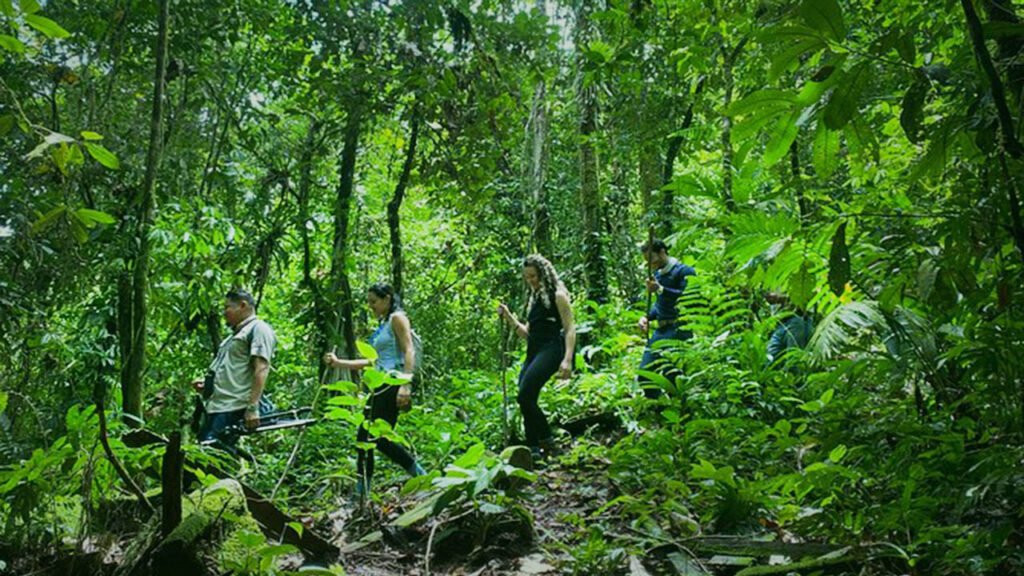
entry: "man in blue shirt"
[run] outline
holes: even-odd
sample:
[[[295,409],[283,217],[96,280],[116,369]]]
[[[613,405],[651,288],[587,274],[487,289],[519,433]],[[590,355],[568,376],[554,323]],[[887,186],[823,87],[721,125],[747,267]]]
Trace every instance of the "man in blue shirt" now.
[[[686,340],[692,338],[692,332],[681,328],[678,307],[678,300],[687,286],[687,277],[697,274],[694,268],[681,263],[675,258],[669,256],[667,246],[664,241],[655,239],[643,247],[643,255],[654,275],[647,278],[647,291],[657,294],[654,304],[644,317],[639,320],[638,326],[641,331],[647,332],[653,320],[656,324],[654,331],[650,334],[639,369],[643,371],[653,371],[664,374],[670,374],[660,349],[654,349],[653,344],[661,340]],[[641,375],[637,378],[644,390],[645,396],[652,399],[660,397],[662,391],[657,385]]]

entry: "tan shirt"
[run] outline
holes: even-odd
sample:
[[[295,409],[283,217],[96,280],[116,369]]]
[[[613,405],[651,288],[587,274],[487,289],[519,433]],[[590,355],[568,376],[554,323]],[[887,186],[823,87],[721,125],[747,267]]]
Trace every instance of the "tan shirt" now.
[[[206,413],[221,413],[245,409],[249,403],[249,397],[252,389],[254,372],[251,357],[259,357],[271,362],[276,346],[276,337],[272,328],[253,314],[239,325],[236,331],[230,335],[220,344],[217,354],[210,367],[214,374],[214,391],[206,403]]]

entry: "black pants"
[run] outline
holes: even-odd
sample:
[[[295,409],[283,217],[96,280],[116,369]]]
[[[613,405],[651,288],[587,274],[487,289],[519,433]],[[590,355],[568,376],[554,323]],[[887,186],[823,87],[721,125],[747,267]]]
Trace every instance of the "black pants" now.
[[[527,357],[519,376],[517,401],[523,417],[525,433],[525,441],[528,446],[535,447],[551,439],[551,431],[547,418],[539,406],[538,401],[540,392],[545,383],[556,373],[565,354],[565,342],[559,339],[537,345],[535,350],[528,350]]]
[[[376,390],[368,408],[364,413],[367,419],[366,426],[379,418],[387,422],[393,427],[397,424],[398,410],[396,402],[399,386],[386,385]],[[374,441],[376,449],[407,471],[413,467],[415,459],[404,447],[385,438],[378,438]],[[374,457],[373,450],[357,449],[357,470],[360,478],[368,482],[372,478],[374,471]],[[357,435],[357,442],[370,442],[368,429],[360,425]]]

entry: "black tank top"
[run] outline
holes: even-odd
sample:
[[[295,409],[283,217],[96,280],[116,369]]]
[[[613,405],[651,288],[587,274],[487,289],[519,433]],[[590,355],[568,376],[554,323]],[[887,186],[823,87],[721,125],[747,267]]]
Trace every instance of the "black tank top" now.
[[[536,296],[529,310],[527,318],[529,325],[528,348],[533,349],[537,345],[545,344],[549,342],[561,340],[562,321],[555,302],[555,293],[549,295],[550,306],[545,306],[542,298]]]

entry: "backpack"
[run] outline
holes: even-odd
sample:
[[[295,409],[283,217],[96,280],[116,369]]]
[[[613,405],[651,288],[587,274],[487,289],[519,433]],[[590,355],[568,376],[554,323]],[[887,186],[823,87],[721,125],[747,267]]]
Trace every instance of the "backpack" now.
[[[421,338],[417,332],[412,328],[410,322],[410,333],[415,361],[414,369],[412,373],[414,377],[414,381],[418,381],[422,375],[423,371],[423,343]],[[397,338],[394,338],[396,355],[399,355],[399,351],[397,347]],[[387,322],[391,321],[390,315]]]

